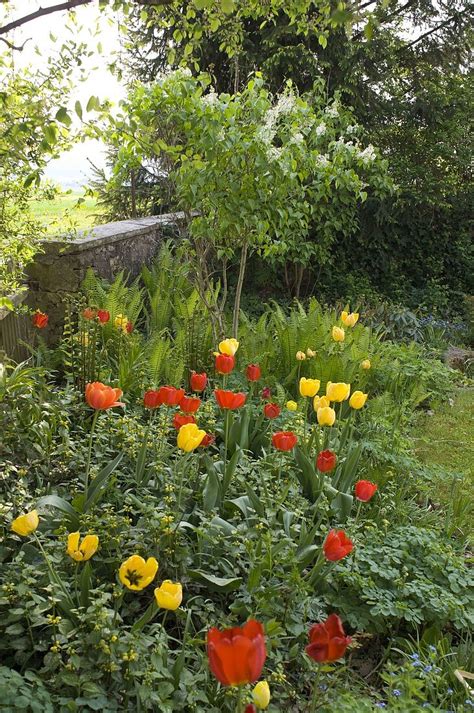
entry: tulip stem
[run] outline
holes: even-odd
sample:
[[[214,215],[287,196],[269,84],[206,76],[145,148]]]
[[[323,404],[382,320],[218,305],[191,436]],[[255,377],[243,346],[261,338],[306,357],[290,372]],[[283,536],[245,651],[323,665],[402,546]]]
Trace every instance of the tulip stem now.
[[[33,533],[33,537],[34,537],[44,559],[50,574],[52,582],[54,582],[59,586],[66,598],[70,605],[73,606],[73,603],[69,594],[66,590],[60,578],[55,571],[50,561],[48,556],[41,543],[36,533]]]
[[[316,669],[314,681],[313,685],[313,689],[311,702],[310,713],[314,713],[317,709],[317,703],[319,688],[319,682],[320,678],[321,670],[319,666],[317,666]]]
[[[88,495],[89,480],[91,459],[93,439],[94,434],[97,421],[98,420],[99,410],[96,410],[93,417],[89,438],[88,453],[87,457],[85,474],[84,493],[84,506],[86,502]]]
[[[238,685],[237,690],[236,713],[243,713],[244,709],[243,687]]]

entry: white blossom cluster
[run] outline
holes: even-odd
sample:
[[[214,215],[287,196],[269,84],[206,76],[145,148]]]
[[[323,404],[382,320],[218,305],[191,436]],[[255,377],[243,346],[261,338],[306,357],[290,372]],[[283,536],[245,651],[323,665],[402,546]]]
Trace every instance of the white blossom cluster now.
[[[376,159],[376,156],[374,148],[370,143],[363,151],[359,152],[358,156],[366,164]]]

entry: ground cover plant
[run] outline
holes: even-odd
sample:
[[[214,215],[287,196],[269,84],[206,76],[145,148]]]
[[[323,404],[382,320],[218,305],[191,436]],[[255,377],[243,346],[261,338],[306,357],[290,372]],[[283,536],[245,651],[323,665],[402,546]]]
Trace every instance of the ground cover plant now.
[[[436,473],[416,459],[410,434],[416,408],[446,401],[460,377],[418,346],[385,342],[376,328],[365,326],[363,313],[325,309],[315,301],[285,311],[272,303],[258,320],[243,317],[238,336],[215,343],[206,310],[176,253],[165,247],[159,263],[144,272],[143,281],[129,285],[121,275],[109,287],[89,274],[81,301],[71,306],[61,344],[53,351],[40,342],[49,322],[40,310],[33,315],[39,342],[28,365],[3,364],[0,379],[2,491],[0,683],[6,710],[202,711],[317,710],[469,711],[472,703],[461,672],[472,670],[472,580],[465,554],[469,536],[462,514],[447,507],[432,510],[427,482],[436,483]]]

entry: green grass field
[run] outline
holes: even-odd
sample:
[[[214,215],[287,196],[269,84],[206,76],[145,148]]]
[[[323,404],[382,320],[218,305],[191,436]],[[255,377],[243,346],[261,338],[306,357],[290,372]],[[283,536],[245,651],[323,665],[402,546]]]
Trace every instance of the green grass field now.
[[[73,192],[56,195],[52,200],[44,199],[33,199],[30,204],[32,215],[46,227],[48,235],[66,232],[77,229],[83,229],[88,228],[99,222],[100,208],[97,207],[95,199],[89,197],[85,198],[84,202],[78,205],[77,202],[83,196],[81,192]]]

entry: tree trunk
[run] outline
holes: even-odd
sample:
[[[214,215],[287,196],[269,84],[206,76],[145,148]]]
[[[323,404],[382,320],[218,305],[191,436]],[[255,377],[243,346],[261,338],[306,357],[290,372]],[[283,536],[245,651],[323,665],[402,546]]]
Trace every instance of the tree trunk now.
[[[233,317],[232,336],[237,339],[238,333],[239,318],[240,308],[240,304],[243,285],[245,273],[248,250],[248,244],[246,241],[242,248],[240,262],[238,279],[236,289],[235,301],[234,302]]]

